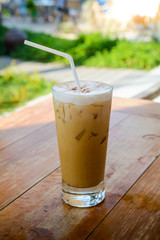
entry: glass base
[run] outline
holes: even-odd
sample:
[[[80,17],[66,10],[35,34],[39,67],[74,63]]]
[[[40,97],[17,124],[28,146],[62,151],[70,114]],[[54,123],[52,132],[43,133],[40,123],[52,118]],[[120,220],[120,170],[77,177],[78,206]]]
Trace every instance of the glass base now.
[[[105,197],[105,189],[103,180],[98,186],[87,188],[81,188],[73,187],[69,185],[63,181],[62,184],[62,198],[64,201],[66,203],[72,206],[77,207],[91,207],[96,205],[103,201]]]

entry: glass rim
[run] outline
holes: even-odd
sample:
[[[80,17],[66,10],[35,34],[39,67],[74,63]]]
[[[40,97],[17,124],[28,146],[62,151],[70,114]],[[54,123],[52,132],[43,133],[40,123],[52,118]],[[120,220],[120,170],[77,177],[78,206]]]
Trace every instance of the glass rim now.
[[[58,94],[62,94],[67,96],[71,96],[75,97],[73,96],[86,97],[90,97],[98,95],[106,94],[107,93],[111,93],[113,90],[113,86],[109,84],[104,82],[92,81],[86,80],[82,80],[82,82],[95,82],[97,83],[106,85],[108,88],[107,90],[106,88],[106,91],[100,93],[92,94],[86,95],[88,94],[84,95],[78,93],[80,92],[76,92],[76,94],[71,94],[69,93],[56,91],[54,88],[55,86],[60,85],[67,83],[75,83],[75,81],[71,81],[61,82],[56,84],[52,86],[52,93],[54,93],[54,92]]]

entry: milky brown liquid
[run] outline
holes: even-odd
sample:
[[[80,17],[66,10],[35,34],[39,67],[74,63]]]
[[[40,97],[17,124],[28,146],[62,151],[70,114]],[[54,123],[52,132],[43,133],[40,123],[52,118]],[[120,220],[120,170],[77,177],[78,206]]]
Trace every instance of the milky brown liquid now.
[[[66,103],[60,102],[54,99],[54,103],[56,118],[56,122],[57,134],[59,150],[61,166],[62,175],[62,179],[68,184],[74,187],[78,187],[83,188],[92,187],[97,185],[104,180],[105,163],[106,157],[109,124],[111,103],[111,100],[96,103],[88,105],[82,106],[75,105],[71,103]]]

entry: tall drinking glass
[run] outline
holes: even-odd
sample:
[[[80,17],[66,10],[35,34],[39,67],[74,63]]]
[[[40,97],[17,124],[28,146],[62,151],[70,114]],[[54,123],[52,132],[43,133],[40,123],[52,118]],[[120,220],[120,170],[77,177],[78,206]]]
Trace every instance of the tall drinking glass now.
[[[81,93],[78,92],[74,82],[67,82],[58,84],[52,87],[55,116],[56,116],[56,124],[58,143],[62,177],[62,199],[68,204],[78,207],[89,207],[94,206],[101,202],[105,197],[105,193],[104,178],[106,157],[109,125],[112,95],[112,86],[103,83],[88,81],[83,81],[81,84]]]

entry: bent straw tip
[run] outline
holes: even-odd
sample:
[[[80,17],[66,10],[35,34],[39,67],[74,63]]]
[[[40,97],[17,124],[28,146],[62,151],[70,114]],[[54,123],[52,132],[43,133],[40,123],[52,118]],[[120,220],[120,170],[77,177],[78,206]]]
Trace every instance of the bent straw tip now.
[[[70,63],[71,67],[74,77],[77,87],[78,91],[81,92],[81,91],[78,78],[75,67],[74,62],[72,56],[66,53],[58,51],[59,50],[52,49],[36,43],[26,40],[24,40],[24,44],[29,46],[37,48],[47,52],[49,52],[53,54],[59,55],[68,59]]]
[[[33,43],[27,40],[24,40],[24,44],[27,45],[31,45]]]

